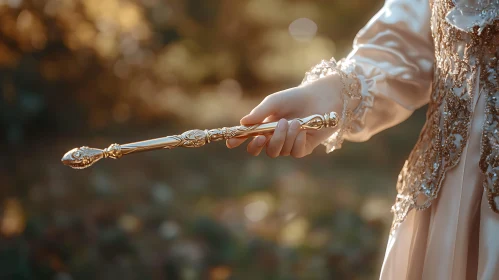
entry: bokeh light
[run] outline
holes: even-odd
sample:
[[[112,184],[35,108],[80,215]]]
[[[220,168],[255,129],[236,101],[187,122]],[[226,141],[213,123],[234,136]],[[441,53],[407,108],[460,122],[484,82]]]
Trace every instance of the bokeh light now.
[[[280,242],[285,246],[289,246],[293,247],[301,245],[306,237],[309,229],[309,224],[307,220],[302,217],[298,217],[293,219],[286,224],[282,229],[280,236]]]
[[[263,201],[258,201],[252,202],[246,205],[244,209],[245,214],[248,220],[252,222],[256,222],[260,221],[265,218],[265,217],[268,213],[269,209],[268,205]]]
[[[0,222],[0,232],[5,236],[9,237],[21,234],[25,227],[25,220],[22,207],[19,201],[15,199],[11,198],[5,200]]]
[[[307,18],[301,18],[294,20],[289,26],[289,32],[292,37],[296,40],[301,41],[308,41],[310,40],[316,35],[317,31],[317,26],[315,22]]]

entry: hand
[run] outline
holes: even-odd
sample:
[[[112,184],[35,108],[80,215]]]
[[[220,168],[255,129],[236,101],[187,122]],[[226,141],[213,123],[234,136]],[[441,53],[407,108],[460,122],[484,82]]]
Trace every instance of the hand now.
[[[292,156],[296,158],[300,158],[310,154],[315,148],[325,140],[334,132],[335,128],[330,128],[318,130],[300,130],[300,123],[294,119],[289,125],[287,120],[303,117],[314,114],[321,114],[333,111],[341,115],[342,105],[340,94],[342,85],[337,75],[330,75],[307,85],[288,89],[269,95],[247,115],[240,120],[242,125],[249,125],[266,122],[271,122],[279,120],[278,125],[273,134],[268,136],[261,135],[254,137],[247,147],[247,152],[255,156],[259,155],[265,146],[267,155],[272,158],[280,156]],[[247,138],[235,138],[227,140],[226,144],[228,148],[234,148],[242,144]]]

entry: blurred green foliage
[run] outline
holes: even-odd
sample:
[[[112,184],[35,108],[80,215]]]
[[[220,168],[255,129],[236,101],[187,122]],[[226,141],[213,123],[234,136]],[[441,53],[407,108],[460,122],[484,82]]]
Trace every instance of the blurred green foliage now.
[[[421,111],[405,123],[376,136],[367,143],[347,143],[343,149],[327,156],[321,148],[311,156],[300,160],[252,158],[243,149],[227,150],[220,144],[209,145],[201,149],[161,151],[131,156],[115,162],[103,162],[87,170],[75,171],[61,165],[59,159],[65,151],[80,145],[104,147],[114,142],[123,143],[177,133],[193,128],[211,128],[234,124],[267,94],[299,84],[306,70],[321,59],[346,56],[356,33],[381,6],[381,0],[322,1],[318,0],[85,0],[0,0],[0,128],[3,151],[0,155],[0,235],[0,279],[213,279],[377,279],[391,218],[389,211],[395,192],[396,177],[425,119]],[[299,18],[309,19],[304,26]]]

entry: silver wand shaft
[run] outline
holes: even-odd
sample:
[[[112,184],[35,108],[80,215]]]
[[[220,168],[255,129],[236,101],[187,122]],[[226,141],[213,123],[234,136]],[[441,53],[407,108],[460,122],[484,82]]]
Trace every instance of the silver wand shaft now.
[[[117,159],[125,155],[138,152],[165,149],[171,149],[177,147],[183,147],[194,148],[203,146],[208,143],[215,141],[226,140],[232,138],[239,138],[273,133],[277,126],[277,122],[272,122],[247,126],[238,126],[207,130],[189,130],[179,135],[175,135],[132,143],[124,144],[112,144],[108,148],[102,149],[91,148],[86,146],[72,149],[65,154],[62,159],[62,163],[75,169],[82,169],[90,166],[102,158],[110,158]],[[303,118],[297,119],[300,123],[302,129],[312,129],[316,130],[328,127],[335,127],[338,123],[338,115],[334,112],[321,115],[317,114]]]

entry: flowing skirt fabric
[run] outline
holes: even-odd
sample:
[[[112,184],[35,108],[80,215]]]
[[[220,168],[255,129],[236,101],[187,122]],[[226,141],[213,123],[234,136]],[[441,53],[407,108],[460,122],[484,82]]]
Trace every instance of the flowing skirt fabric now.
[[[481,135],[484,118],[485,97],[477,93],[474,97],[475,112],[472,121],[469,141],[457,166],[448,171],[441,187],[439,195],[430,208],[422,211],[411,211],[407,218],[397,230],[390,236],[380,276],[380,280],[422,280],[488,280],[499,279],[499,214],[493,212],[489,208],[485,192],[482,185],[483,176],[479,169]]]

